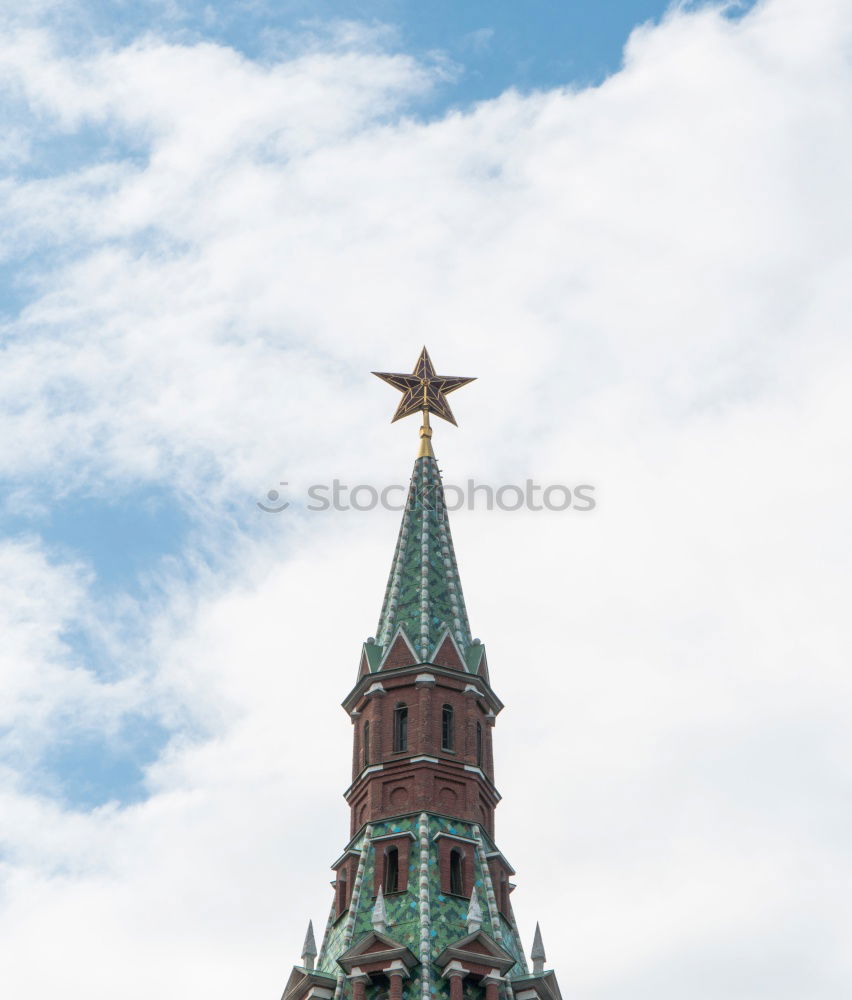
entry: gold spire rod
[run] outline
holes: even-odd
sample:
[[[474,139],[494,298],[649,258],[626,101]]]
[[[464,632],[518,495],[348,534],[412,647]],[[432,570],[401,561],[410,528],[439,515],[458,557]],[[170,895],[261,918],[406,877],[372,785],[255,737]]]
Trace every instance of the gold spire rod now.
[[[429,419],[429,410],[425,407],[422,412],[422,423],[420,427],[420,444],[417,458],[430,457],[434,458],[434,454],[431,443],[432,431]]]

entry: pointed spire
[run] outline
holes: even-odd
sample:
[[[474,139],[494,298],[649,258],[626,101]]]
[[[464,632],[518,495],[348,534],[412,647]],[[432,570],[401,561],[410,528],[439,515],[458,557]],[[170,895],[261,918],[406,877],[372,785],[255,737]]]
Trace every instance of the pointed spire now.
[[[544,964],[546,960],[546,956],[539,924],[537,921],[531,955],[533,966],[533,972],[538,975],[544,971]]]
[[[382,886],[380,885],[373,909],[371,919],[374,930],[379,933],[384,933],[387,928],[387,923],[386,910]]]
[[[467,929],[469,934],[476,933],[481,927],[483,913],[478,898],[477,889],[475,885],[470,900],[467,916]]]
[[[436,459],[429,454],[416,458],[375,640],[386,652],[400,625],[420,659],[426,663],[446,627],[465,657],[472,640],[444,499],[442,480]]]
[[[431,444],[430,412],[451,423],[457,423],[445,396],[475,380],[471,377],[437,375],[425,346],[411,373],[373,372],[380,378],[403,393],[392,421],[420,412],[421,416],[420,447],[415,464],[377,632],[377,643],[386,653],[397,630],[401,626],[422,661],[426,661],[444,627],[448,628],[464,657],[472,640],[463,598],[445,509],[443,484]]]
[[[303,967],[308,970],[313,970],[317,951],[312,923],[310,919],[302,951]]]

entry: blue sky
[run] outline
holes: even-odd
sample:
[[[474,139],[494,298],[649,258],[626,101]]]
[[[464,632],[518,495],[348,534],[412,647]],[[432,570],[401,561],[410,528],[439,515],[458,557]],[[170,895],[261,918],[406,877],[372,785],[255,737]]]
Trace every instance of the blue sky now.
[[[301,44],[305,33],[323,36],[344,20],[379,30],[389,46],[426,62],[445,61],[447,71],[415,108],[417,114],[438,115],[495,97],[511,87],[523,92],[569,86],[580,88],[596,85],[620,67],[627,38],[636,26],[661,19],[671,4],[657,0],[618,0],[607,4],[531,2],[523,3],[442,0],[426,4],[388,0],[360,0],[348,3],[311,0],[279,3],[99,3],[59,6],[47,21],[56,25],[65,43],[81,52],[107,44],[129,44],[149,34],[190,45],[211,41],[257,59],[270,60]],[[57,551],[76,554],[92,567],[95,590],[120,588],[138,596],[164,558],[180,558],[189,537],[195,514],[205,506],[202,496],[180,496],[159,483],[71,484],[50,478],[40,483],[29,481],[26,499],[15,502],[15,483],[8,483],[7,494],[13,497],[12,510],[6,509],[2,523],[8,533],[36,530]],[[48,178],[98,163],[135,160],[139,153],[133,134],[109,132],[85,122],[73,130],[47,131],[33,140],[28,159],[13,166],[13,176]],[[18,253],[2,267],[0,308],[10,320],[5,335],[14,336],[14,316],[29,305],[35,282],[80,248],[79,243],[62,251],[42,245],[33,253]],[[727,15],[740,16],[751,5],[732,4]],[[196,556],[204,540],[197,534],[192,555]],[[116,794],[113,783],[103,793]]]
[[[446,68],[433,90],[412,108],[420,115],[435,116],[495,97],[511,87],[523,92],[570,85],[579,88],[598,84],[620,66],[624,45],[634,26],[661,18],[669,5],[659,0],[622,0],[609,4],[456,2],[408,3],[380,0],[345,3],[313,2],[158,5],[98,3],[59,9],[53,17],[67,43],[82,52],[103,44],[129,44],[150,33],[188,45],[211,41],[262,61],[280,57],[308,33],[321,37],[342,20],[376,29],[383,42],[424,62],[441,63]],[[184,562],[182,572],[192,572],[192,566],[229,556],[196,528],[199,513],[207,511],[203,496],[183,495],[158,482],[91,483],[83,474],[82,482],[63,482],[57,475],[41,482],[9,483],[7,495],[15,496],[15,486],[27,485],[27,495],[6,511],[1,526],[11,536],[35,532],[58,558],[82,560],[89,569],[92,600],[114,600],[117,592],[143,602],[160,598],[160,576]],[[86,808],[112,800],[129,802],[141,795],[142,769],[161,750],[164,730],[155,728],[113,743],[90,733],[49,752],[42,766],[68,802]],[[29,160],[16,165],[17,176],[47,178],[113,160],[134,161],[136,151],[133,135],[106,133],[96,124],[84,123],[73,131],[47,132],[33,144]],[[16,258],[5,266],[3,310],[12,321],[32,296],[30,278],[42,276],[57,264],[49,247]],[[244,530],[252,532],[264,527],[250,506],[232,508]],[[101,656],[76,629],[68,638],[97,665]],[[83,781],[81,774],[96,760],[100,762]]]
[[[437,54],[454,64],[454,79],[443,88],[431,110],[491,98],[512,87],[522,90],[599,83],[620,65],[625,41],[635,26],[661,18],[672,4],[663,0],[612,0],[606,3],[587,3],[574,0],[558,3],[534,0],[520,4],[496,0],[435,0],[427,5],[407,0],[285,0],[281,2],[185,3],[166,5],[150,1],[134,4],[96,2],[56,15],[63,28],[83,41],[99,34],[127,41],[149,30],[190,41],[203,40],[221,42],[253,58],[268,58],[286,48],[290,35],[311,29],[323,32],[332,21],[347,21],[389,28],[402,50],[422,59]],[[749,0],[729,4],[729,16],[738,16],[754,4]]]
[[[388,422],[396,399],[368,372],[409,367],[425,341],[438,367],[479,377],[454,406],[460,427],[436,427],[435,446],[448,481],[595,483],[598,506],[589,517],[456,513],[452,522],[467,606],[506,708],[498,729],[501,843],[519,871],[517,909],[526,943],[539,919],[564,988],[593,1000],[719,1000],[736,974],[745,999],[768,994],[765,964],[742,953],[777,956],[777,1000],[833,1000],[850,992],[848,903],[831,894],[849,854],[831,789],[848,775],[847,575],[848,415],[849,187],[852,24],[847,0],[764,0],[760,4],[566,3],[89,3],[48,0],[28,7],[0,5],[0,223],[4,236],[0,266],[0,630],[0,941],[0,978],[21,996],[107,999],[120,976],[132,1000],[184,982],[211,999],[280,990],[310,917],[320,926],[327,910],[327,864],[343,848],[350,725],[338,709],[378,615],[399,514],[309,514],[299,501],[311,483],[400,483],[411,468],[417,427]],[[265,515],[256,504],[285,479],[291,508]],[[530,752],[565,763],[558,776],[528,765]]]

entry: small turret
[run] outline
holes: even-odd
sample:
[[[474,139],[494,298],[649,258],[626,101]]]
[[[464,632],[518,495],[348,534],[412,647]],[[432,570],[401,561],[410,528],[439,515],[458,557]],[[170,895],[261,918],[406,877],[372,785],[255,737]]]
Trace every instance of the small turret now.
[[[469,934],[476,933],[481,927],[483,913],[478,898],[476,885],[474,887],[471,896],[467,916],[467,929]]]
[[[307,931],[302,951],[303,967],[309,971],[314,969],[315,964],[315,960],[318,954],[313,931],[312,921],[309,920]]]
[[[380,885],[373,909],[371,921],[374,929],[377,933],[384,933],[387,928],[387,921],[386,910],[382,886]]]
[[[537,922],[531,954],[533,965],[533,972],[538,975],[544,971],[544,964],[546,960],[546,956],[539,924]]]

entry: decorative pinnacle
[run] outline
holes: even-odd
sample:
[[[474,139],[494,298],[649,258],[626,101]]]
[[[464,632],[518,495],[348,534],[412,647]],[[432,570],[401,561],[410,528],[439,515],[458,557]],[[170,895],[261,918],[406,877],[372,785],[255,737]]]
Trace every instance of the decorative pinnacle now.
[[[309,920],[308,927],[302,951],[302,956],[304,967],[308,970],[313,970],[315,959],[318,954],[315,941],[312,921]]]
[[[421,445],[418,457],[433,456],[430,439],[432,433],[428,414],[434,414],[455,425],[456,421],[446,398],[449,393],[473,381],[474,377],[437,376],[427,350],[424,346],[411,373],[372,372],[376,376],[404,393],[391,422],[421,411],[424,420],[420,429]]]
[[[380,885],[372,913],[371,923],[375,931],[379,933],[385,933],[387,926],[386,910],[382,886]]]
[[[533,972],[538,975],[544,971],[544,964],[546,960],[546,956],[539,924],[537,921],[531,955],[533,962]]]
[[[483,914],[481,906],[478,900],[477,888],[474,886],[471,896],[467,916],[467,929],[470,934],[476,933],[480,929],[482,921]]]

